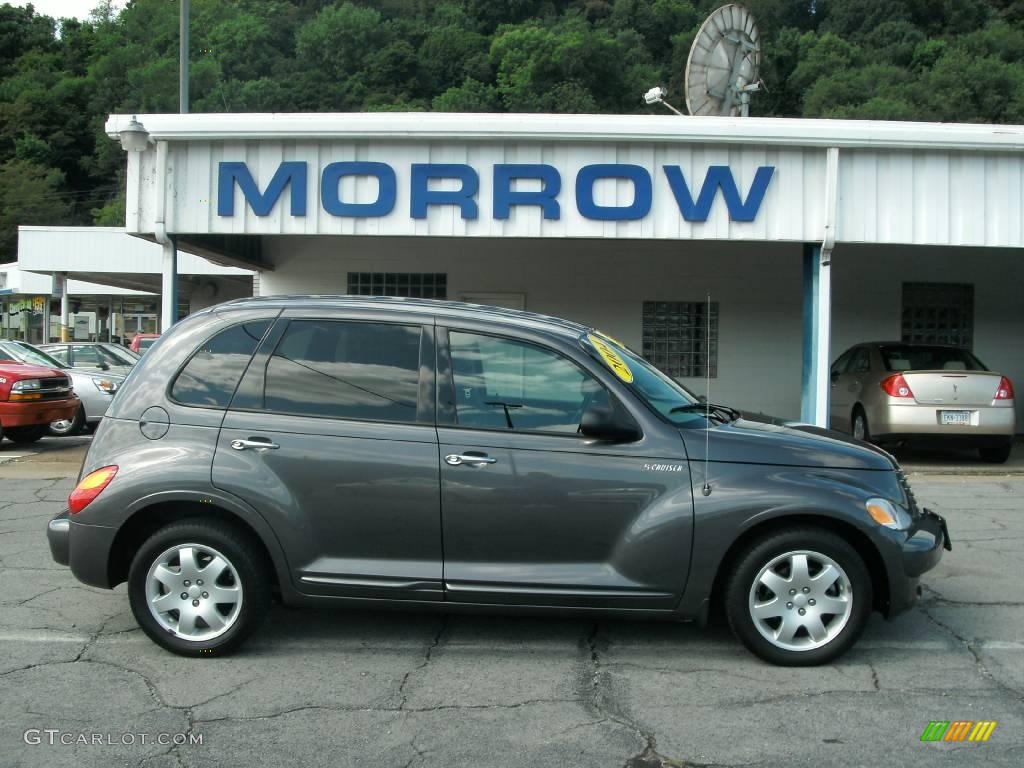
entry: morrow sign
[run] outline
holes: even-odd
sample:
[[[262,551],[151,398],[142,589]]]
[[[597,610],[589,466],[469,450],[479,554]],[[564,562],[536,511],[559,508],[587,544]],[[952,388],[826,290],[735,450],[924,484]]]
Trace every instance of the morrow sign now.
[[[641,220],[651,212],[654,184],[650,173],[645,166],[630,164],[592,164],[581,167],[575,178],[575,207],[584,218],[603,221]],[[371,218],[390,215],[398,203],[398,184],[395,169],[385,162],[346,161],[327,164],[320,175],[320,205],[327,214],[338,217]],[[758,166],[746,195],[741,195],[729,166],[709,166],[695,198],[680,165],[662,165],[660,170],[667,182],[683,220],[690,222],[706,222],[720,192],[732,222],[754,222],[775,171],[774,166]],[[245,162],[219,162],[217,193],[217,212],[220,217],[234,217],[236,186],[255,216],[269,216],[287,189],[290,215],[294,217],[307,216],[309,173],[307,161],[283,161],[262,190]],[[411,219],[425,219],[431,206],[456,206],[462,219],[473,220],[479,217],[477,197],[480,186],[480,173],[468,164],[414,163],[410,165],[408,211]],[[514,206],[539,207],[545,220],[561,219],[562,175],[558,169],[548,164],[495,164],[490,169],[493,186],[492,213],[494,219],[508,219]],[[627,205],[597,203],[594,187],[602,180],[624,180],[633,186],[633,200]],[[377,182],[377,196],[371,201],[342,200],[341,180],[350,177],[374,178]],[[516,181],[531,180],[538,189],[517,189]],[[439,182],[454,183],[455,189],[437,189]]]

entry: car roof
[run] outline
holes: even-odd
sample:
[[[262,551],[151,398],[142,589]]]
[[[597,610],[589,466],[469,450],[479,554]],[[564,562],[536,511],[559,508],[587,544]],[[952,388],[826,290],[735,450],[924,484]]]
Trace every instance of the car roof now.
[[[402,297],[352,296],[344,295],[291,295],[244,298],[234,300],[209,308],[214,312],[238,309],[272,308],[277,309],[364,309],[395,312],[412,311],[432,314],[440,319],[455,319],[462,318],[497,322],[508,326],[548,332],[554,334],[576,338],[593,329],[576,322],[532,312],[453,301]]]
[[[893,341],[876,341],[874,342],[864,342],[860,345],[867,345],[879,347],[888,346],[919,347],[939,347],[953,349],[965,349],[956,345],[940,343],[941,342],[915,342]]]

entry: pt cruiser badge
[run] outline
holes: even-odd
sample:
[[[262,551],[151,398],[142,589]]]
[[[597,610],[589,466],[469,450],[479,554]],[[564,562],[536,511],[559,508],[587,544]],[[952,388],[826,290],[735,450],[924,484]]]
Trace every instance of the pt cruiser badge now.
[[[125,581],[133,615],[150,639],[171,652],[200,658],[237,649],[265,618],[271,603],[476,611],[526,610],[560,616],[617,613],[632,618],[705,621],[719,608],[740,641],[761,658],[780,665],[829,664],[855,643],[873,610],[894,617],[915,603],[920,576],[935,566],[950,541],[942,517],[920,508],[894,458],[870,445],[819,429],[761,423],[725,406],[703,403],[632,350],[587,326],[535,314],[416,299],[344,297],[270,297],[228,301],[178,322],[138,364],[96,432],[66,510],[48,524],[52,556],[86,584],[109,589]]]

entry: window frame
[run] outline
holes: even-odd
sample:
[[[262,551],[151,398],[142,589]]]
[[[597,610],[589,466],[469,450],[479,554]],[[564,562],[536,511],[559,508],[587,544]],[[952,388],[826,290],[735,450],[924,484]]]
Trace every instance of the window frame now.
[[[260,413],[268,416],[317,419],[325,421],[416,426],[435,425],[434,405],[435,397],[435,355],[434,326],[420,317],[406,318],[395,316],[356,316],[325,314],[290,314],[280,318],[258,347],[231,398],[227,410],[243,413]],[[356,323],[420,328],[416,417],[412,420],[375,419],[273,410],[266,408],[266,386],[268,366],[293,321],[320,321],[352,324]],[[240,406],[235,402],[244,386],[255,390],[253,395],[260,405],[254,406]]]
[[[455,332],[487,337],[531,347],[563,359],[594,381],[608,393],[612,406],[628,410],[617,393],[589,369],[559,350],[533,340],[491,330],[483,330],[466,326],[438,325],[437,364],[438,378],[437,394],[437,427],[506,435],[529,435],[578,439],[587,439],[582,434],[533,429],[499,428],[460,424],[457,419],[453,364],[450,341],[450,333]],[[640,428],[641,423],[634,418]]]

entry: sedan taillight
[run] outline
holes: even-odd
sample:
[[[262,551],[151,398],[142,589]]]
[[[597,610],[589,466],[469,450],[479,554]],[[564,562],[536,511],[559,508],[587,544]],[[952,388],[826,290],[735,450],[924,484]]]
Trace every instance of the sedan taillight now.
[[[900,372],[886,378],[880,382],[881,388],[890,396],[896,398],[901,398],[912,399],[914,396],[908,384]]]
[[[1006,376],[1002,376],[995,394],[994,400],[1014,400],[1014,391],[1011,381]]]

